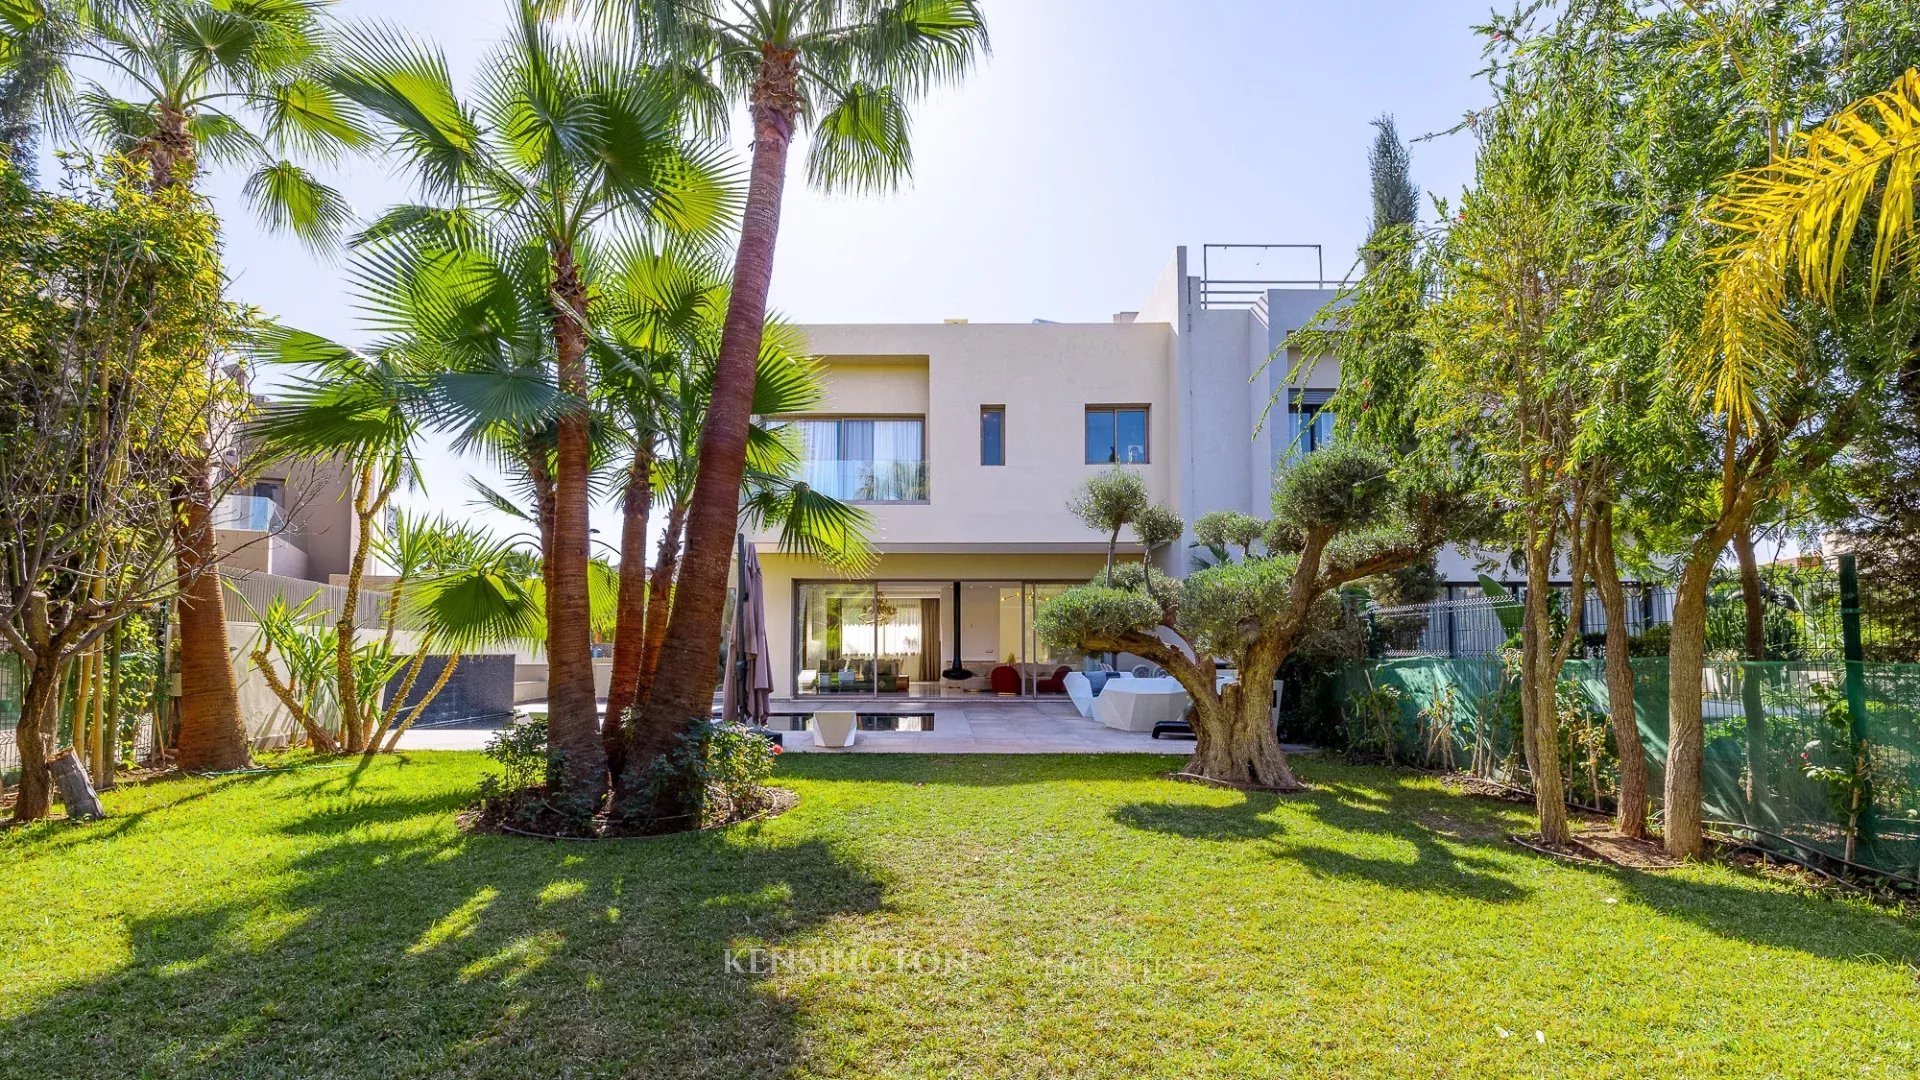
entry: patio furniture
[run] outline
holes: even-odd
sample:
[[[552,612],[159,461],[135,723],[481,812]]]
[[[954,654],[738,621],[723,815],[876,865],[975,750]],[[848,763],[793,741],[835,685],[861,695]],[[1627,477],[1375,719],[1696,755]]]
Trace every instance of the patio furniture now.
[[[1062,694],[1066,692],[1063,680],[1072,672],[1068,666],[1059,666],[1048,678],[1039,679],[1036,683],[1036,692],[1047,694]]]
[[[1143,679],[1165,677],[1166,673],[1164,669],[1156,665],[1140,664],[1131,669],[1132,677]]]
[[[1150,732],[1157,723],[1182,720],[1189,704],[1188,695],[1175,678],[1135,678],[1109,683],[1094,701],[1093,716],[1109,728],[1125,731]]]
[[[994,693],[1004,695],[1018,695],[1021,691],[1021,675],[1017,668],[1004,664],[995,667],[990,674],[989,679],[991,689]]]
[[[856,713],[849,711],[822,711],[813,713],[812,720],[814,746],[826,748],[844,748],[853,746],[856,736],[857,722]]]
[[[1104,687],[1114,680],[1132,678],[1131,674],[1107,671],[1071,672],[1063,680],[1065,692],[1082,718],[1091,718],[1095,699],[1100,695]]]
[[[1156,740],[1166,737],[1175,738],[1197,738],[1191,724],[1184,720],[1159,722],[1153,725],[1151,737]]]

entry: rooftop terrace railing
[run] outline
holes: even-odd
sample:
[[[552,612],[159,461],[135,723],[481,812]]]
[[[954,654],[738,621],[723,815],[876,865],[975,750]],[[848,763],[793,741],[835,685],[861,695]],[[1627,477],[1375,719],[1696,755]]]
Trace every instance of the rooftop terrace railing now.
[[[1317,244],[1207,244],[1202,246],[1201,305],[1203,309],[1241,309],[1264,310],[1269,290],[1294,288],[1328,289],[1345,284],[1344,280],[1329,279],[1325,272],[1323,247]],[[1221,274],[1257,272],[1265,260],[1260,256],[1235,258],[1232,252],[1310,252],[1313,270],[1312,277],[1261,276],[1245,277],[1214,277],[1214,265],[1222,265]],[[1250,264],[1252,269],[1232,269]]]

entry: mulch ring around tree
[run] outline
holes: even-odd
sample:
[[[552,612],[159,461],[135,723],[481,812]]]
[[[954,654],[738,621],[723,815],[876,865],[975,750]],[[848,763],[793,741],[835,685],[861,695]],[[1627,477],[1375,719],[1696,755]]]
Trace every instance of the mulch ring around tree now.
[[[1591,826],[1575,832],[1570,842],[1563,846],[1544,844],[1539,838],[1510,834],[1507,839],[1519,846],[1559,859],[1585,865],[1609,866],[1632,870],[1653,872],[1677,869],[1687,864],[1668,855],[1662,846],[1654,841],[1630,837],[1610,828]]]
[[[543,785],[488,797],[455,815],[462,832],[487,833],[550,841],[588,841],[630,839],[647,839],[727,828],[745,823],[768,820],[787,812],[798,802],[798,794],[786,788],[760,787],[751,797],[738,800],[728,813],[693,826],[690,817],[677,822],[655,822],[643,828],[612,822],[604,811],[585,821],[556,809],[549,802]]]

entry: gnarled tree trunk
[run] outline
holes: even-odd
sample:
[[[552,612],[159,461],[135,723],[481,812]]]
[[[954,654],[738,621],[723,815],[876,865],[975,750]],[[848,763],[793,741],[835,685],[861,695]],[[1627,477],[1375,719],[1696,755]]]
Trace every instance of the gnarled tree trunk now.
[[[1703,850],[1703,789],[1704,733],[1702,713],[1706,597],[1712,568],[1725,544],[1725,534],[1713,534],[1696,545],[1684,568],[1675,594],[1669,657],[1669,734],[1664,799],[1665,822],[1664,835],[1666,852],[1677,858],[1698,858]]]
[[[21,772],[11,819],[16,822],[36,821],[46,817],[50,811],[51,783],[46,751],[47,734],[57,720],[56,708],[62,673],[58,662],[49,658],[47,649],[31,666],[23,665],[26,682],[15,738],[21,762]]]

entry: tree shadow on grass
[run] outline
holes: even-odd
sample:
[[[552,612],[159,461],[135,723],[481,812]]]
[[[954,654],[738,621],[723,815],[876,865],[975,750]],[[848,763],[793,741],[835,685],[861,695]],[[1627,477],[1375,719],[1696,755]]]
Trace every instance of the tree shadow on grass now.
[[[1112,819],[1128,827],[1192,839],[1259,843],[1273,857],[1294,862],[1320,877],[1364,879],[1400,891],[1444,894],[1500,904],[1524,899],[1529,891],[1505,875],[1501,862],[1483,853],[1497,843],[1485,831],[1454,820],[1452,829],[1433,820],[1443,815],[1420,811],[1419,804],[1431,801],[1431,793],[1408,792],[1389,780],[1385,790],[1325,783],[1306,793],[1286,796],[1241,792],[1230,805],[1174,802],[1130,803],[1114,809]],[[1354,844],[1338,846],[1318,842],[1286,824],[1283,809],[1309,814],[1321,825],[1342,832]],[[1383,840],[1394,841],[1393,847],[1412,849],[1412,858],[1363,853]]]
[[[640,841],[564,844],[445,832],[445,798],[390,794],[351,809],[299,816],[279,827],[288,835],[334,838],[271,870],[239,898],[208,907],[183,894],[177,911],[129,923],[131,959],[112,973],[68,989],[0,1026],[0,1076],[324,1076],[393,1078],[435,1076],[781,1076],[801,1053],[802,1006],[772,995],[738,950],[789,945],[828,919],[880,909],[881,884],[825,842],[754,836],[754,828]],[[403,836],[353,826],[400,822],[417,815],[442,826]]]

